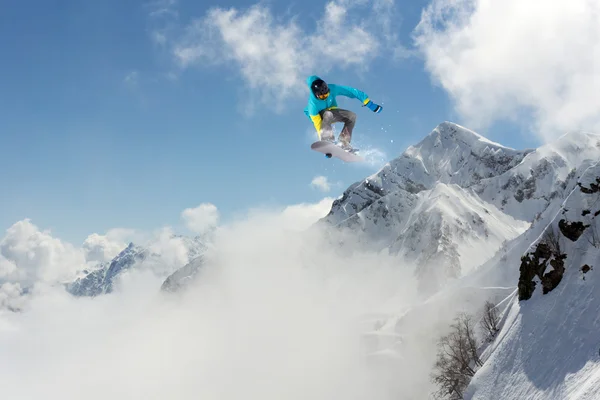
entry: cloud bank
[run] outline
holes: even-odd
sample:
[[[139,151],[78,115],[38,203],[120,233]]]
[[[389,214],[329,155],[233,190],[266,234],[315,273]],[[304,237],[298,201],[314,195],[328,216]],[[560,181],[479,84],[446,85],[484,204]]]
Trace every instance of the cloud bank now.
[[[600,87],[600,3],[587,0],[557,1],[529,0],[508,0],[497,2],[478,0],[434,0],[423,12],[421,20],[414,32],[416,44],[424,56],[426,68],[436,82],[448,92],[455,102],[457,110],[466,120],[468,125],[478,130],[498,120],[509,119],[517,121],[529,111],[534,115],[534,123],[529,127],[548,140],[569,130],[600,130],[600,103],[596,100]]]
[[[72,245],[51,236],[50,231],[40,231],[28,218],[14,224],[6,230],[4,237],[0,241],[0,275],[7,280],[30,283],[36,281],[63,281],[72,278],[79,269],[86,265],[84,252]]]
[[[314,205],[298,205],[271,212],[251,213],[244,219],[219,227],[199,278],[188,290],[175,296],[159,293],[160,279],[143,271],[132,272],[113,294],[92,298],[72,298],[59,287],[45,285],[35,288],[25,309],[19,313],[0,311],[0,381],[6,398],[93,399],[165,398],[190,399],[202,398],[237,399],[245,397],[269,400],[310,398],[315,400],[377,398],[382,400],[397,399],[403,390],[397,378],[387,380],[380,369],[372,369],[366,361],[363,333],[373,328],[365,315],[399,293],[408,302],[414,287],[410,273],[401,269],[392,257],[366,253],[344,256],[336,253],[320,230],[311,230],[309,234],[289,230],[290,226],[309,226],[326,212],[331,203],[330,198]],[[20,287],[7,286],[0,289],[0,303],[14,303],[20,292]],[[396,371],[389,369],[390,375],[409,376]]]

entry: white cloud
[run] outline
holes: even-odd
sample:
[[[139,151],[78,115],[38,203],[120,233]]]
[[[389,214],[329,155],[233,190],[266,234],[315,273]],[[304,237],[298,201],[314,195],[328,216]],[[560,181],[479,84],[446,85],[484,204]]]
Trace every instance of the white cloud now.
[[[0,241],[1,269],[5,272],[10,271],[10,278],[32,282],[36,280],[55,281],[69,280],[79,270],[85,266],[86,261],[82,250],[51,236],[49,231],[41,231],[27,219],[25,219],[14,224],[8,228],[5,235]],[[17,268],[12,269],[11,264]]]
[[[128,243],[122,240],[125,230],[115,229],[117,230],[111,230],[105,235],[100,235],[96,233],[89,235],[83,243],[82,248],[85,254],[86,261],[91,262],[97,262],[101,263],[110,261],[126,247]]]
[[[247,398],[273,400],[309,397],[314,400],[423,398],[428,384],[428,361],[422,350],[432,348],[427,332],[439,330],[439,308],[432,307],[416,314],[408,323],[398,320],[415,301],[416,286],[411,269],[390,253],[336,251],[337,238],[317,228],[300,233],[297,229],[308,226],[328,213],[332,198],[314,204],[303,204],[263,211],[220,226],[199,279],[191,283],[190,290],[175,296],[162,296],[158,289],[163,280],[146,271],[131,272],[122,280],[119,291],[94,298],[72,298],[60,286],[40,285],[27,294],[27,307],[20,313],[0,312],[0,381],[5,398],[48,398],[97,400],[123,397],[134,390],[138,398],[174,398],[178,399],[217,398],[224,400]],[[12,308],[24,297],[19,285],[0,286],[0,303]],[[167,248],[177,254],[177,240],[167,228],[156,232]],[[342,238],[350,248],[354,239],[352,229]],[[372,357],[367,356],[378,344],[382,351]],[[395,351],[402,353],[402,357],[393,357]],[[395,337],[398,327],[403,337]]]
[[[324,192],[328,192],[331,188],[331,184],[329,182],[327,177],[323,176],[315,176],[311,182],[311,186],[312,186]]]
[[[171,228],[165,227],[157,231],[153,239],[147,245],[149,249],[152,253],[160,254],[160,261],[153,264],[151,260],[147,260],[143,263],[145,268],[150,268],[155,272],[160,274],[166,271],[171,272],[175,269],[180,267],[186,264],[188,260],[188,249],[181,236],[176,236]]]
[[[219,220],[219,212],[216,206],[210,203],[203,203],[194,208],[187,208],[180,214],[188,229],[196,233],[202,233],[216,226]]]
[[[454,99],[458,111],[467,119],[470,126],[481,128],[498,119],[509,118],[517,120],[524,111],[531,111],[536,119],[534,129],[549,137],[574,129],[600,129],[600,102],[596,101],[600,88],[600,3],[586,0],[559,1],[529,0],[508,0],[497,2],[478,0],[436,0],[423,12],[421,21],[415,31],[416,42],[425,57],[426,67],[433,77]]]
[[[378,55],[386,56],[384,49],[388,48],[394,53],[402,54],[397,50],[402,48],[393,32],[394,1],[380,0],[374,2],[335,0],[327,3],[320,19],[314,22],[316,27],[313,31],[304,30],[294,17],[286,20],[272,14],[271,10],[260,4],[241,10],[234,8],[211,8],[203,18],[195,20],[186,27],[184,34],[173,39],[173,55],[181,67],[215,65],[236,66],[248,87],[257,92],[271,105],[291,96],[305,95],[307,77],[317,70],[324,73],[336,67],[366,69]]]
[[[3,278],[11,275],[15,273],[17,268],[16,264],[13,261],[6,259],[2,253],[0,253],[0,278]]]
[[[4,309],[15,310],[21,310],[25,304],[26,299],[23,295],[22,289],[19,283],[6,282],[0,285],[0,310],[6,310]]]

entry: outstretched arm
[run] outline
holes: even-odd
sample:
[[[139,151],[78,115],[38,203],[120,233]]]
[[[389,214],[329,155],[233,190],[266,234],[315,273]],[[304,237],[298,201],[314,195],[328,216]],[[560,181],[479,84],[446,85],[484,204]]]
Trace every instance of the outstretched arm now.
[[[369,98],[367,94],[353,87],[333,84],[330,84],[330,89],[334,95],[342,95],[351,98],[355,98],[361,101],[364,107],[366,106],[376,113],[381,112],[382,107],[372,102]]]
[[[364,104],[368,103],[368,98],[367,94],[353,87],[334,84],[329,85],[332,95],[340,95],[345,96],[351,98],[355,98],[359,100]]]

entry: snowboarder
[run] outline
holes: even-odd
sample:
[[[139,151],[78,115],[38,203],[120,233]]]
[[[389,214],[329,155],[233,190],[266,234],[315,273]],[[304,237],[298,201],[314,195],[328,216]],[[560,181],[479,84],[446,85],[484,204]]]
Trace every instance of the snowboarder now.
[[[333,84],[328,84],[322,79],[314,74],[307,79],[307,83],[310,89],[310,93],[307,106],[304,111],[314,124],[319,140],[335,142],[335,138],[333,132],[332,123],[343,121],[344,125],[338,138],[338,142],[344,150],[352,150],[350,144],[353,130],[356,120],[356,114],[351,111],[338,108],[336,100],[336,96],[340,95],[360,100],[362,104],[376,113],[381,112],[382,107],[372,102],[365,93],[352,87]]]

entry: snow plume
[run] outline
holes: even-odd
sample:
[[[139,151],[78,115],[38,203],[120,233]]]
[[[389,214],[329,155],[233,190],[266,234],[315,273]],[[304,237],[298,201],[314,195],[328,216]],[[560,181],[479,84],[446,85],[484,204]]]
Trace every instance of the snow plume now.
[[[600,2],[585,0],[556,1],[532,0],[508,0],[493,2],[482,0],[435,0],[423,11],[422,18],[414,33],[417,45],[425,58],[426,68],[455,101],[458,110],[473,128],[482,128],[498,119],[507,118],[517,120],[526,109],[532,111],[535,121],[534,129],[547,140],[573,129],[596,130],[600,128],[600,103],[596,100],[600,87],[600,40]]]
[[[417,369],[424,369],[418,357],[404,368],[399,368],[394,357],[378,364],[375,359],[367,360],[368,345],[377,335],[366,335],[384,324],[376,322],[383,304],[399,312],[410,305],[415,288],[412,272],[402,268],[394,258],[384,254],[337,252],[323,232],[314,226],[307,231],[289,231],[289,222],[283,212],[252,212],[245,218],[216,228],[213,245],[206,255],[206,262],[196,281],[185,291],[174,294],[159,294],[160,281],[152,275],[139,273],[128,278],[117,292],[93,298],[72,298],[58,287],[43,287],[34,292],[27,310],[20,313],[0,313],[0,384],[5,398],[116,399],[212,398],[227,399],[252,398],[270,400],[311,398],[316,400],[377,398],[382,400],[403,398]],[[306,226],[317,219],[312,216],[301,222]],[[412,341],[417,340],[423,332],[414,331]],[[348,243],[353,239],[350,234],[343,239]],[[394,335],[381,335],[385,339]]]

